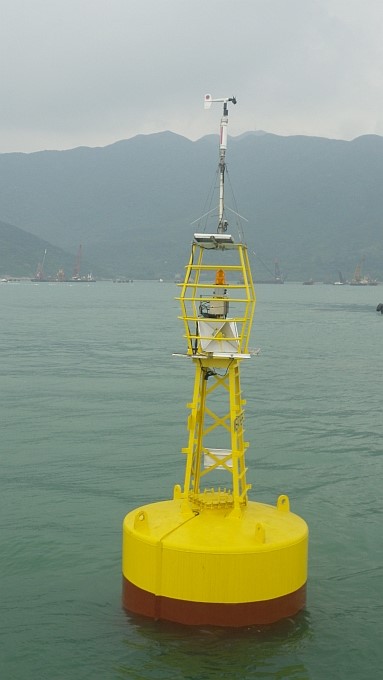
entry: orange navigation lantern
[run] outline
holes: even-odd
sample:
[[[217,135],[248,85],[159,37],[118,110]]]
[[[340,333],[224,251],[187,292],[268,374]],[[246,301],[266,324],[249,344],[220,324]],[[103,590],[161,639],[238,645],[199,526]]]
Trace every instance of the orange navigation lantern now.
[[[216,273],[215,281],[215,285],[226,285],[225,274],[224,270],[223,269],[219,269]]]

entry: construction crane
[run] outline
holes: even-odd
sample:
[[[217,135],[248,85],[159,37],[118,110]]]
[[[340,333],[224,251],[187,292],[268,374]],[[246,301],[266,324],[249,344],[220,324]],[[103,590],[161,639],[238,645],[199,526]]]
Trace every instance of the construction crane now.
[[[33,281],[45,281],[44,268],[45,261],[47,250],[46,248],[44,251],[43,259],[42,257],[42,262],[39,262],[37,268],[35,276],[32,280]]]
[[[82,246],[80,243],[79,247],[75,262],[75,264],[73,272],[73,276],[72,278],[77,280],[81,278],[80,274],[81,272],[81,264],[82,250]]]

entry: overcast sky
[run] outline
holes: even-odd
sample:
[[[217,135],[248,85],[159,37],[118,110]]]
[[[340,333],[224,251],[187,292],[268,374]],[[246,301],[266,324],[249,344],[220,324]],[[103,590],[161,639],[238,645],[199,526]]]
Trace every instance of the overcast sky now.
[[[71,148],[82,145],[102,146],[143,133],[171,130],[192,139],[218,131],[221,106],[217,104],[208,112],[203,109],[203,95],[209,92],[215,97],[237,96],[238,105],[231,108],[229,134],[236,135],[246,131],[260,129],[283,135],[301,134],[346,139],[372,133],[383,135],[383,2],[378,0],[0,0],[0,101],[0,152]]]

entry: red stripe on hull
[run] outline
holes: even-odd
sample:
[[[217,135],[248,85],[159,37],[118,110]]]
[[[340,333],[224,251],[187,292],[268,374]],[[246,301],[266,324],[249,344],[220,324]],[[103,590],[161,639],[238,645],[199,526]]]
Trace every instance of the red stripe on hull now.
[[[271,600],[247,603],[211,603],[187,601],[158,596],[137,587],[123,577],[123,607],[128,611],[158,620],[165,620],[188,625],[208,625],[226,627],[240,627],[258,624],[269,624],[294,615],[306,605],[306,584],[295,592]]]

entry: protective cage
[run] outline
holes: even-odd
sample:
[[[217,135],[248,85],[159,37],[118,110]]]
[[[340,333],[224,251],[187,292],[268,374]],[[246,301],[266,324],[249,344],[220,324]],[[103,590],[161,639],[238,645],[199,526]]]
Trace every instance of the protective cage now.
[[[186,269],[184,281],[180,284],[181,294],[177,299],[181,302],[182,319],[184,324],[188,355],[240,356],[248,354],[249,341],[255,307],[255,294],[246,246],[241,243],[235,244],[229,235],[225,235],[226,240],[221,244],[219,235],[195,234],[190,259]]]
[[[181,450],[187,457],[182,497],[189,508],[218,507],[230,508],[237,514],[247,503],[247,493],[250,487],[246,481],[245,451],[249,444],[244,441],[244,400],[241,393],[239,362],[250,357],[248,346],[255,306],[255,295],[246,247],[243,243],[236,244],[229,234],[204,234],[194,234],[191,254],[181,289],[180,301],[187,343],[187,356],[192,359],[195,366],[195,381],[188,422],[188,445]],[[217,486],[217,474],[225,471],[228,488]]]

